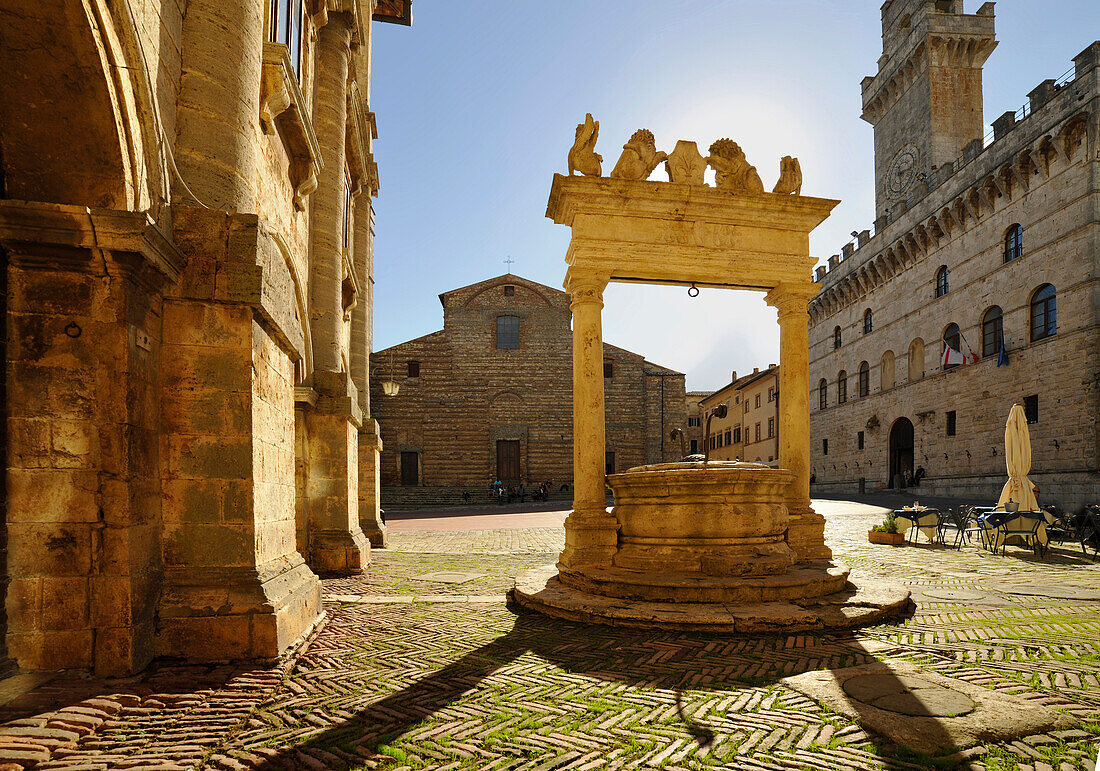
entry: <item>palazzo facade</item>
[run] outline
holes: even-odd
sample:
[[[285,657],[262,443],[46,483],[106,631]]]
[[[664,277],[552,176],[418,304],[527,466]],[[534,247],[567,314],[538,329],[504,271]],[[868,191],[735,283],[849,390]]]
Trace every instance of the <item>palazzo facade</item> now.
[[[810,305],[812,468],[816,491],[851,492],[864,480],[869,489],[897,487],[918,467],[926,470],[919,493],[995,499],[1005,481],[1004,428],[1011,405],[1021,403],[1027,411],[1032,445],[1032,481],[1041,489],[1040,502],[1076,509],[1100,495],[1100,275],[1096,271],[1100,240],[1100,41],[1078,54],[1065,76],[1040,81],[1025,106],[994,119],[992,134],[983,138],[982,65],[996,45],[992,2],[967,15],[959,1],[892,0],[882,10],[884,50],[877,75],[863,79],[863,116],[875,129],[877,220],[816,274],[820,292]]]
[[[3,555],[4,624],[0,634],[8,655],[24,670],[81,668],[112,676],[141,670],[155,655],[199,661],[276,658],[322,618],[318,572],[355,573],[369,562],[370,542],[383,542],[376,488],[379,437],[369,402],[373,217],[371,200],[380,187],[371,145],[377,133],[369,96],[372,21],[409,23],[409,0],[191,0],[187,3],[0,1],[0,154],[0,246],[4,336]]]
[[[552,479],[556,496],[572,500],[573,444],[572,351],[569,295],[559,290],[508,274],[440,294],[444,315],[444,329],[375,353],[372,404],[384,444],[381,458],[382,506],[403,507],[485,501],[489,484],[495,481],[529,491]],[[604,343],[603,370],[607,406],[605,467],[608,474],[645,464],[679,460],[680,444],[670,431],[686,426],[684,375],[645,360],[643,356]],[[381,380],[392,376],[401,388],[395,397],[383,397]]]

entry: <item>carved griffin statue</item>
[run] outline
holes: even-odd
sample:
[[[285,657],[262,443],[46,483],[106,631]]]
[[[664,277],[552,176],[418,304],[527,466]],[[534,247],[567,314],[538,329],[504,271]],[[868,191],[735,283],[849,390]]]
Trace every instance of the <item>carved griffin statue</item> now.
[[[710,147],[707,162],[715,171],[716,188],[733,193],[763,194],[764,188],[761,179],[754,166],[749,164],[744,153],[737,143],[727,137],[715,141]]]
[[[780,162],[780,176],[772,192],[787,195],[792,194],[801,196],[802,176],[798,159],[791,156],[784,156]]]
[[[656,151],[654,135],[647,129],[639,129],[633,134],[628,142],[623,147],[623,151],[611,174],[611,178],[638,180],[646,180],[657,165],[666,160],[668,154]]]
[[[571,177],[577,171],[586,176],[602,176],[602,156],[595,152],[595,146],[599,132],[599,121],[594,121],[591,113],[587,113],[585,122],[577,126],[575,142],[568,154],[568,172]]]

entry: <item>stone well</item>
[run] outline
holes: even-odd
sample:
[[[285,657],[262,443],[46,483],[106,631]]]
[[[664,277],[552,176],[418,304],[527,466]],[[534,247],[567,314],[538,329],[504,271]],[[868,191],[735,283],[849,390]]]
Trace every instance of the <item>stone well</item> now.
[[[609,565],[551,566],[527,572],[518,579],[511,598],[520,605],[566,619],[613,624],[763,633],[847,627],[881,621],[903,614],[911,604],[906,590],[879,584],[874,591],[859,590],[849,582],[849,568],[825,560],[800,562],[788,542],[789,514],[786,501],[794,473],[754,463],[689,461],[638,467],[606,478],[617,502],[611,513],[618,525],[617,547]]]
[[[514,602],[561,618],[614,624],[763,633],[846,627],[898,617],[912,607],[908,591],[882,582],[851,582],[848,567],[833,563],[824,538],[824,518],[813,510],[809,496],[810,438],[808,303],[819,291],[810,277],[816,260],[809,252],[809,233],[826,218],[839,201],[801,195],[802,177],[797,158],[782,158],[779,180],[770,194],[736,142],[728,138],[715,140],[704,158],[694,142],[680,140],[671,154],[657,151],[653,134],[642,128],[631,137],[609,177],[602,176],[601,156],[594,151],[600,124],[588,115],[568,156],[569,176],[554,175],[546,216],[571,229],[565,280],[573,315],[573,404],[574,502],[565,523],[565,544],[558,563],[520,575],[511,596]],[[644,466],[607,477],[602,326],[603,292],[610,281],[678,285],[697,295],[699,287],[759,291],[777,312],[780,345],[778,470],[756,464],[684,462]],[[648,179],[663,160],[668,182]],[[616,507],[608,513],[605,494],[608,484],[615,494]],[[715,169],[714,187],[704,181],[707,165]],[[661,426],[662,438],[677,426]]]

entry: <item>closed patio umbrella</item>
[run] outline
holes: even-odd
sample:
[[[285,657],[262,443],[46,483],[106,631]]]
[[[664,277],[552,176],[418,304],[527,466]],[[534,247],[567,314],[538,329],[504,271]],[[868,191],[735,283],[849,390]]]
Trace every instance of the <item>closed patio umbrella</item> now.
[[[1005,432],[1005,449],[1006,465],[1009,478],[1002,491],[998,503],[999,508],[1010,500],[1019,503],[1020,511],[1034,511],[1038,509],[1038,503],[1033,491],[1033,486],[1027,475],[1031,468],[1031,448],[1029,431],[1024,408],[1019,404],[1014,404],[1010,411]]]

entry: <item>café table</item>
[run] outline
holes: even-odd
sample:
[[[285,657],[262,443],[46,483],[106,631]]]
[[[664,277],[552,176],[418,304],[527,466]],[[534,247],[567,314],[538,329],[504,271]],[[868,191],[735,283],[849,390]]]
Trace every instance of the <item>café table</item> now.
[[[995,509],[978,515],[978,520],[987,530],[987,545],[995,554],[999,547],[1004,554],[1004,547],[1009,538],[1018,537],[1024,540],[1024,546],[1030,545],[1037,554],[1046,550],[1049,539],[1046,530],[1050,515],[1042,511],[1022,511],[1010,512],[1000,509]],[[1032,544],[1027,543],[1028,539],[1034,539]]]
[[[938,536],[940,513],[937,509],[918,505],[908,506],[893,511],[894,518],[905,520],[909,523],[907,530],[910,534],[909,541],[914,542],[918,530],[926,536],[930,542],[934,542]]]

